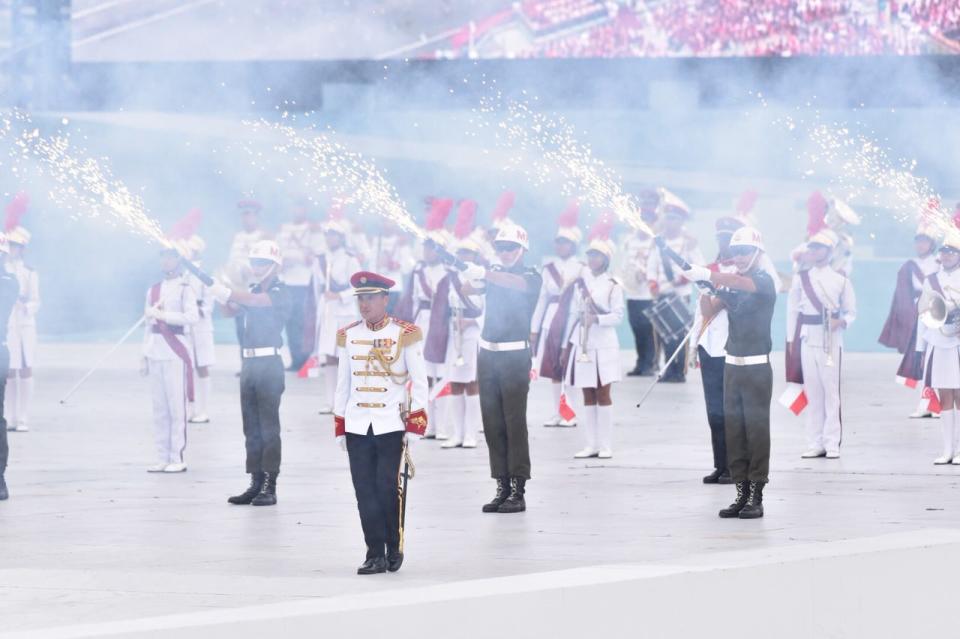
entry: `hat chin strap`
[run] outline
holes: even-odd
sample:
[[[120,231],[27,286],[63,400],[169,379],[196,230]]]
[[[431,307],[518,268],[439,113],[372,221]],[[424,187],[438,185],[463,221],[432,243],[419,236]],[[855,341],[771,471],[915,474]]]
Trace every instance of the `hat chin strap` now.
[[[740,273],[747,273],[751,271],[757,263],[761,252],[761,248],[756,248],[754,252],[753,256],[748,264],[744,269],[740,270]]]
[[[279,269],[279,265],[274,263],[266,273],[257,283],[258,286],[262,287],[263,283],[265,282],[275,275]]]

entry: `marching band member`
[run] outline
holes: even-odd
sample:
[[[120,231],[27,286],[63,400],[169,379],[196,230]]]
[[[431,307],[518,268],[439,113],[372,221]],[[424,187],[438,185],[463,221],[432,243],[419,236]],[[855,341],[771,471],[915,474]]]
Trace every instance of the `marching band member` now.
[[[704,261],[695,239],[686,233],[684,225],[690,216],[689,208],[674,196],[668,197],[664,196],[660,207],[663,212],[663,237],[669,247],[690,264],[702,264]],[[650,252],[646,269],[649,287],[655,299],[667,295],[675,295],[688,304],[692,293],[692,285],[675,265],[654,246]],[[685,382],[686,360],[685,353],[680,353],[666,370],[660,381],[665,382]],[[670,357],[680,346],[679,340],[662,344],[665,359]]]
[[[366,547],[366,559],[357,572],[361,575],[398,571],[404,561],[401,499],[405,498],[397,480],[405,446],[425,433],[427,389],[422,333],[416,325],[387,316],[388,292],[395,282],[375,273],[357,272],[351,278],[361,319],[338,330],[337,337],[338,358],[344,363],[339,367],[334,416],[335,436],[347,453]]]
[[[388,312],[393,313],[407,287],[416,262],[413,251],[413,247],[406,234],[402,233],[401,229],[394,224],[384,221],[381,232],[375,243],[376,257],[374,271],[395,282],[395,286],[388,292],[390,303]]]
[[[304,326],[307,316],[307,301],[310,291],[312,273],[311,268],[315,260],[311,245],[313,229],[308,217],[309,213],[309,203],[304,199],[300,199],[293,208],[291,221],[281,225],[276,240],[283,256],[283,263],[280,273],[280,278],[286,286],[290,296],[292,307],[286,328],[287,344],[292,358],[288,370],[299,371],[310,355],[309,349],[304,343],[305,330]]]
[[[799,354],[803,388],[808,401],[806,426],[807,450],[802,454],[803,458],[826,457],[830,459],[839,458],[842,433],[840,384],[841,376],[842,332],[852,324],[856,315],[856,301],[851,281],[832,267],[832,252],[836,245],[835,235],[822,231],[809,239],[808,248],[813,264],[810,269],[800,272],[793,280],[788,298],[787,319],[787,356],[794,364],[787,368],[793,368]]]
[[[6,269],[18,280],[19,296],[10,316],[7,334],[7,343],[10,355],[8,381],[6,388],[7,429],[17,431],[27,431],[30,406],[34,388],[33,363],[36,357],[37,341],[36,317],[40,304],[38,273],[24,262],[24,252],[31,238],[29,231],[19,225],[6,231],[9,253]]]
[[[573,456],[578,459],[596,457],[607,459],[612,457],[613,408],[611,394],[612,383],[621,380],[620,350],[617,329],[624,317],[625,307],[623,287],[608,271],[614,254],[613,244],[606,237],[594,237],[587,248],[587,265],[573,284],[578,290],[570,307],[570,317],[567,344],[567,385],[582,388],[584,405],[582,412],[585,447]]]
[[[320,414],[331,414],[336,390],[338,361],[336,342],[337,330],[357,320],[357,311],[349,281],[350,276],[360,269],[359,260],[348,250],[346,243],[350,228],[343,218],[335,217],[323,224],[327,251],[314,261],[313,281],[318,302],[318,328],[317,349],[318,357],[325,357],[324,374],[324,403],[321,407]]]
[[[791,259],[795,273],[809,269],[813,264],[812,258],[808,248],[809,239],[828,228],[826,221],[826,216],[829,204],[822,194],[818,191],[813,191],[806,201],[808,217],[806,232],[806,240],[791,251]]]
[[[542,282],[537,270],[524,266],[524,253],[530,248],[526,231],[517,224],[504,224],[498,232],[494,245],[498,256],[498,263],[488,268],[470,263],[462,273],[463,279],[469,282],[484,280],[485,311],[478,358],[478,377],[482,418],[489,455],[491,475],[497,482],[497,491],[494,498],[481,509],[487,513],[516,513],[526,510],[525,486],[530,477],[530,457],[526,413],[530,381],[531,353],[528,337],[530,323]],[[465,285],[469,295],[475,292],[470,285]]]
[[[624,288],[629,322],[634,339],[637,357],[634,368],[626,374],[630,376],[649,376],[654,374],[656,350],[655,338],[652,324],[644,312],[652,306],[653,300],[646,271],[648,261],[653,245],[653,238],[640,228],[625,237],[619,252],[622,259],[620,270],[620,279]],[[652,225],[655,221],[655,215],[644,216],[644,221]]]
[[[429,338],[429,334],[433,302],[438,285],[446,274],[446,269],[442,261],[442,247],[449,242],[449,234],[443,227],[453,205],[453,200],[433,198],[425,226],[427,237],[423,244],[423,259],[414,266],[411,288],[407,295],[408,301],[400,306],[412,306],[411,321],[420,328],[422,334]],[[430,420],[424,438],[446,440],[446,432],[438,431],[440,418],[438,400],[428,399],[427,411]],[[442,376],[443,363],[426,361],[428,385],[432,393],[434,386]]]
[[[481,426],[480,403],[477,376],[477,354],[483,311],[482,282],[464,280],[458,271],[451,268],[439,283],[435,292],[429,331],[424,353],[426,361],[443,365],[442,381],[450,384],[447,416],[453,428],[442,448],[476,448],[476,435]],[[456,257],[464,263],[481,264],[481,247],[473,233],[476,207],[472,201],[464,201],[459,209],[454,231],[456,242]],[[465,284],[480,293],[467,294]]]
[[[211,289],[190,272],[184,276],[192,288],[198,304],[198,321],[190,330],[191,347],[190,352],[196,374],[194,402],[191,404],[190,423],[209,423],[209,402],[212,392],[212,380],[209,369],[216,363],[213,317],[215,302]],[[206,243],[198,236],[194,234],[185,241],[186,257],[199,267],[202,263],[202,255],[206,248]]]
[[[235,287],[245,288],[251,284],[251,274],[248,257],[253,244],[268,238],[268,233],[260,227],[260,221],[259,216],[262,206],[257,200],[241,200],[237,205],[241,218],[241,230],[235,234],[230,248],[227,263],[224,270],[227,280]],[[235,324],[238,342],[242,342],[242,318],[236,317]]]
[[[187,470],[184,458],[186,445],[187,401],[193,399],[193,364],[190,357],[188,331],[199,320],[197,300],[193,290],[182,275],[180,263],[181,256],[177,249],[171,247],[161,250],[160,261],[163,279],[149,288],[146,294],[145,314],[148,319],[145,332],[141,373],[150,377],[152,390],[155,437],[158,459],[157,463],[148,468],[148,472],[179,473]]]
[[[7,331],[3,324],[8,321],[18,297],[18,286],[17,279],[4,268],[0,268],[0,334]],[[0,406],[0,501],[6,500],[10,497],[5,479],[5,474],[9,457],[9,448],[7,436],[7,426],[3,417],[4,412]],[[6,385],[7,379],[7,368],[9,360],[9,352],[6,344],[0,344],[0,385]],[[8,249],[6,238],[0,233],[0,267],[8,254]],[[2,403],[5,393],[0,393],[0,403]]]
[[[735,273],[711,272],[707,267],[695,266],[684,272],[691,281],[711,282],[716,288],[716,295],[709,295],[705,316],[715,315],[721,308],[726,309],[728,322],[723,391],[725,437],[729,472],[736,485],[737,495],[735,502],[718,513],[721,518],[755,519],[763,517],[763,490],[768,481],[770,448],[770,406],[772,394],[772,374],[769,355],[772,348],[771,327],[777,292],[773,279],[761,263],[764,252],[761,234],[754,228],[745,226],[736,230],[731,237],[728,250]]]
[[[238,505],[271,506],[277,504],[277,483],[281,462],[281,428],[279,411],[282,395],[285,389],[284,368],[280,352],[283,346],[282,333],[292,306],[286,286],[278,277],[282,257],[278,244],[270,239],[255,243],[248,256],[251,278],[255,281],[246,290],[229,287],[222,283],[215,283],[210,287],[215,300],[222,305],[224,316],[238,316],[242,323],[240,398],[246,455],[245,468],[251,478],[249,487],[242,493],[228,498],[228,503]]]
[[[921,223],[916,232],[914,239],[915,257],[904,263],[898,271],[895,291],[889,314],[878,341],[882,345],[895,349],[902,354],[910,352],[914,347],[918,328],[917,313],[917,306],[926,278],[939,270],[940,265],[937,259],[937,238],[939,234],[932,225]],[[929,400],[923,397],[923,387],[921,387],[921,395],[916,411],[909,416],[913,418],[927,418],[935,416],[929,408]]]
[[[916,351],[916,363],[923,362],[923,368],[916,377],[924,379],[924,386],[936,389],[942,412],[941,424],[942,452],[933,462],[938,465],[951,463],[960,464],[960,425],[957,420],[960,407],[960,334],[957,321],[958,312],[957,302],[960,289],[960,231],[951,228],[946,234],[943,244],[939,249],[940,269],[925,280],[922,291],[925,296],[936,294],[945,300],[946,312],[945,323],[939,328],[930,328],[919,322],[917,328]]]
[[[555,256],[546,260],[541,271],[543,282],[531,323],[530,341],[534,350],[534,362],[540,364],[540,376],[550,380],[553,396],[554,415],[543,425],[549,427],[561,426],[566,427],[575,426],[576,422],[563,419],[559,413],[565,362],[561,359],[562,339],[566,332],[566,314],[561,314],[554,324],[562,294],[580,274],[584,264],[577,256],[578,247],[583,234],[578,226],[579,204],[575,199],[559,217],[554,243]],[[548,340],[552,345],[556,340],[561,347],[547,349]]]

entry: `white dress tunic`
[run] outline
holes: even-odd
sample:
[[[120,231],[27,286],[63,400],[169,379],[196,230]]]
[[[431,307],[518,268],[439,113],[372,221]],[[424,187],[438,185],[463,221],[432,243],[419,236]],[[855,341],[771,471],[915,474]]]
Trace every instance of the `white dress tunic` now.
[[[32,368],[35,361],[37,342],[36,316],[40,303],[38,275],[33,269],[25,265],[22,260],[10,262],[7,266],[8,271],[14,275],[18,281],[20,293],[12,311],[8,327],[7,342],[10,354],[10,369]]]
[[[360,262],[350,253],[342,247],[334,251],[326,253],[315,261],[313,271],[314,294],[317,301],[317,355],[335,357],[337,352],[337,330],[357,320],[359,316],[353,289],[349,284],[350,277],[360,269]],[[327,290],[337,293],[337,299],[326,299]],[[329,275],[330,283],[326,282]]]
[[[477,358],[483,319],[484,296],[480,294],[466,296],[466,303],[451,283],[449,294],[449,300],[451,312],[450,329],[445,360],[446,371],[443,379],[448,382],[468,384],[477,380]],[[462,312],[464,326],[461,337],[457,338],[456,326],[458,310]],[[481,316],[473,318],[467,318],[471,313],[466,307],[471,306],[474,313],[479,309]],[[482,291],[483,285],[482,281],[472,281],[472,288]],[[458,363],[458,356],[462,358],[462,363]],[[450,277],[458,277],[455,273]]]
[[[567,384],[581,388],[597,388],[622,379],[619,341],[616,329],[623,320],[625,307],[623,286],[607,272],[595,275],[587,268],[583,268],[581,277],[592,300],[598,323],[588,327],[584,349],[581,327],[581,312],[585,307],[584,296],[578,291],[574,293],[571,305],[567,342],[572,346],[570,358],[567,364]],[[588,357],[580,358],[584,351]]]
[[[960,335],[952,334],[947,325],[939,329],[928,328],[922,322],[918,323],[916,351],[925,352],[924,367],[924,385],[937,389],[960,389]],[[960,299],[960,267],[948,272],[941,269],[936,275],[937,280],[947,302],[948,312],[957,310]],[[923,284],[924,292],[936,291],[929,277]]]

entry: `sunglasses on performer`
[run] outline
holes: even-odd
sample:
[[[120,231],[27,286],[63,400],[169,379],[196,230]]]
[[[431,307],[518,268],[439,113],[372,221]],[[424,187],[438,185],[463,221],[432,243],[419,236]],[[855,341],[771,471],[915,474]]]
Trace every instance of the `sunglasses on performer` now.
[[[499,253],[504,252],[511,252],[521,247],[518,243],[504,241],[494,242],[494,250]]]
[[[747,256],[753,254],[756,250],[756,248],[749,246],[730,246],[728,250],[729,255],[733,257],[738,256]]]

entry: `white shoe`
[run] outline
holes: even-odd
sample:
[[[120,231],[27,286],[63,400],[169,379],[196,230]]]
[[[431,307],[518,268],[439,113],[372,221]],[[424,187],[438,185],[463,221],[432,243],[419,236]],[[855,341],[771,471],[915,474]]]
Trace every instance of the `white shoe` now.
[[[611,450],[608,450],[604,449],[606,450],[600,450],[596,456],[600,459],[610,459],[614,456]]]
[[[321,406],[318,412],[321,415],[333,414],[333,409],[332,405],[325,404]]]
[[[435,439],[439,441],[445,441],[449,439],[447,435],[439,433],[435,433]]]
[[[27,424],[25,423],[20,423],[15,426],[13,430],[16,432],[28,432],[29,428]]]
[[[836,459],[840,458],[840,454],[839,451],[829,451],[825,453],[825,457],[828,459]]]
[[[585,448],[575,454],[574,457],[576,459],[581,459],[597,457],[600,452],[595,449],[589,448]]]
[[[952,458],[951,464],[956,465],[960,465],[960,453],[957,454],[957,455]]]
[[[150,466],[146,469],[148,473],[160,473],[164,471],[168,464],[163,463],[159,463]]]
[[[441,447],[443,449],[450,449],[460,447],[462,446],[462,442],[458,442],[451,439],[444,442]]]
[[[464,439],[462,446],[464,448],[476,448],[477,446],[477,441],[474,439]]]
[[[826,451],[823,449],[810,449],[801,454],[801,458],[808,459],[813,458],[817,458],[826,456]]]
[[[209,423],[210,419],[208,415],[203,414],[193,416],[189,419],[189,423],[202,424]]]
[[[577,423],[576,421],[572,420],[561,420],[557,425],[557,426],[562,427],[576,427]]]
[[[543,424],[544,427],[556,427],[560,425],[563,420],[560,415],[555,415]]]
[[[930,418],[935,419],[940,419],[941,417],[941,413],[932,413],[930,417]]]
[[[187,468],[186,464],[182,463],[172,463],[167,465],[163,468],[162,472],[167,473],[179,473],[186,472]]]
[[[934,465],[946,465],[952,463],[952,455],[942,455],[934,460]]]
[[[925,411],[918,410],[908,416],[911,419],[919,419],[930,418],[933,416],[933,412]]]

